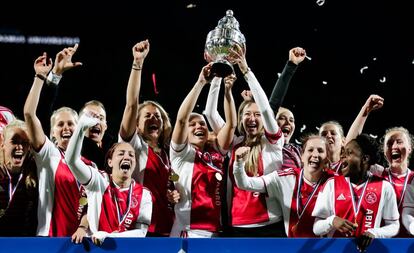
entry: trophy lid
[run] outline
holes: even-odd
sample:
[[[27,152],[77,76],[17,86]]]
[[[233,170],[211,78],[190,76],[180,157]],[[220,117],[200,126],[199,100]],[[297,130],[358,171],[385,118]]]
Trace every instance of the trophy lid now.
[[[227,10],[226,12],[226,16],[220,19],[216,28],[223,28],[239,30],[239,23],[233,15],[233,11],[231,10]]]

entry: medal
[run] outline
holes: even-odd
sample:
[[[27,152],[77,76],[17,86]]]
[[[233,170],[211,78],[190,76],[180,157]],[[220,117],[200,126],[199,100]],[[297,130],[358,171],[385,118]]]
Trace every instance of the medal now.
[[[169,176],[169,180],[174,181],[172,182],[177,182],[179,179],[179,175],[177,174],[173,171],[171,171],[171,174]]]
[[[82,207],[83,206],[87,205],[88,201],[86,197],[82,197],[79,199],[79,203]]]
[[[293,227],[292,225],[291,231],[293,236],[295,236],[298,228],[299,220]]]
[[[222,175],[218,172],[215,173],[215,177],[218,181],[222,181]]]
[[[5,214],[6,210],[5,212],[5,209],[0,209],[0,218],[2,218]]]

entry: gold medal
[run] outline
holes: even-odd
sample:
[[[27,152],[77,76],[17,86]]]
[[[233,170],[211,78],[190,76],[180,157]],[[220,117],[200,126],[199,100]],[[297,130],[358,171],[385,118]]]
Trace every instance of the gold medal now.
[[[218,181],[222,181],[222,175],[218,172],[216,172],[215,177]]]
[[[179,179],[179,175],[174,172],[171,172],[170,177],[169,175],[169,180],[174,181],[172,182],[177,182]]]
[[[0,218],[4,216],[6,211],[4,210],[6,209],[0,209]]]
[[[81,197],[79,200],[79,204],[83,206],[87,205],[88,202],[86,197]]]

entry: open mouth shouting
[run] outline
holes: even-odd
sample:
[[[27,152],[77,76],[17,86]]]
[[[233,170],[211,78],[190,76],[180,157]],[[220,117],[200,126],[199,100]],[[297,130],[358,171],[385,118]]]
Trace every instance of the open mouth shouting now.
[[[90,128],[89,129],[89,137],[91,138],[95,138],[99,137],[102,131],[100,127],[101,126],[96,125]]]
[[[24,151],[22,150],[18,150],[12,153],[12,164],[15,165],[21,165],[23,163],[24,155]]]
[[[65,140],[69,141],[70,137],[72,136],[72,132],[68,131],[64,132],[63,132],[61,136],[62,139]]]
[[[132,166],[131,161],[124,161],[126,160],[122,161],[120,167],[121,171],[124,171],[122,172],[127,173],[129,170],[130,172],[131,166]]]

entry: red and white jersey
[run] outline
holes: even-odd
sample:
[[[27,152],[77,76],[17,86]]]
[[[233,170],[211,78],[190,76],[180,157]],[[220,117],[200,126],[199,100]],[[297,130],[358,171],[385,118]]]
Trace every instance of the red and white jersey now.
[[[76,231],[80,221],[80,216],[83,211],[83,206],[79,204],[79,199],[84,196],[82,187],[77,181],[70,170],[65,161],[63,153],[47,138],[39,152],[34,152],[34,156],[37,168],[37,172],[39,181],[38,225],[37,234],[39,236],[63,237],[70,236]],[[92,163],[83,159],[88,164]]]
[[[274,198],[269,198],[263,193],[246,191],[238,188],[235,182],[233,171],[233,165],[235,158],[234,154],[238,147],[243,146],[245,141],[243,136],[235,138],[233,142],[232,152],[229,164],[229,177],[227,189],[228,189],[228,203],[231,203],[231,225],[238,227],[254,227],[268,225],[282,220],[282,211],[279,202]],[[268,174],[282,167],[283,157],[282,151],[283,147],[283,136],[280,128],[277,133],[273,135],[265,132],[261,139],[262,149],[258,159],[258,175],[247,175],[250,176],[260,176]]]
[[[173,170],[179,175],[179,179],[175,186],[181,197],[180,202],[175,205],[175,210],[176,218],[170,236],[173,237],[194,237],[198,234],[193,232],[200,231],[199,235],[203,237],[210,237],[219,230],[221,223],[221,210],[222,202],[221,198],[223,174],[222,167],[224,156],[215,148],[208,149],[203,153],[188,143],[180,145],[171,142],[170,155]]]
[[[366,182],[359,185],[350,184],[349,178],[342,176],[335,176],[328,180],[319,195],[316,203],[312,215],[321,219],[325,219],[333,215],[346,219],[353,223],[357,223],[359,225],[354,235],[356,237],[367,231],[371,232],[379,237],[386,237],[386,231],[381,231],[386,228],[381,226],[381,221],[386,220],[395,221],[399,219],[399,214],[396,201],[395,193],[390,183],[382,179],[375,176],[370,176]],[[342,236],[333,229],[328,234],[329,237],[340,237]]]
[[[141,224],[149,226],[151,221],[152,209],[152,199],[151,194],[148,189],[137,183],[132,179],[130,186],[126,188],[119,188],[105,172],[91,169],[91,180],[85,186],[88,198],[88,210],[87,215],[91,232],[104,231],[110,233],[115,232],[123,232],[129,230],[139,229]],[[147,229],[145,228],[141,234],[145,236]]]
[[[170,164],[168,155],[166,151],[162,149],[161,154],[157,154],[138,134],[134,134],[133,138],[129,142],[134,148],[136,153],[137,165],[134,172],[133,177],[137,182],[148,188],[151,192],[153,199],[153,209],[151,223],[148,231],[167,235],[170,233],[174,219],[174,211],[168,207],[167,191],[168,180],[171,167]],[[123,141],[120,136],[119,139]]]
[[[370,171],[371,173],[384,179],[391,183],[395,191],[396,195],[397,203],[400,215],[400,224],[402,224],[402,218],[401,216],[402,212],[405,193],[407,192],[407,187],[413,180],[414,176],[414,172],[409,169],[408,168],[406,173],[402,175],[398,175],[391,172],[390,168],[385,169],[381,167],[374,167]],[[396,237],[412,237],[405,227],[401,225],[399,233]]]
[[[283,213],[284,222],[286,233],[289,237],[316,237],[313,232],[314,217],[311,216],[319,193],[326,180],[334,174],[323,173],[322,177],[317,183],[313,184],[307,181],[303,176],[303,170],[300,168],[289,168],[274,172],[263,177],[269,198],[275,198],[280,201]]]
[[[330,164],[330,170],[335,173],[339,175],[342,175],[342,171],[341,170],[342,166],[342,162],[341,160]]]

